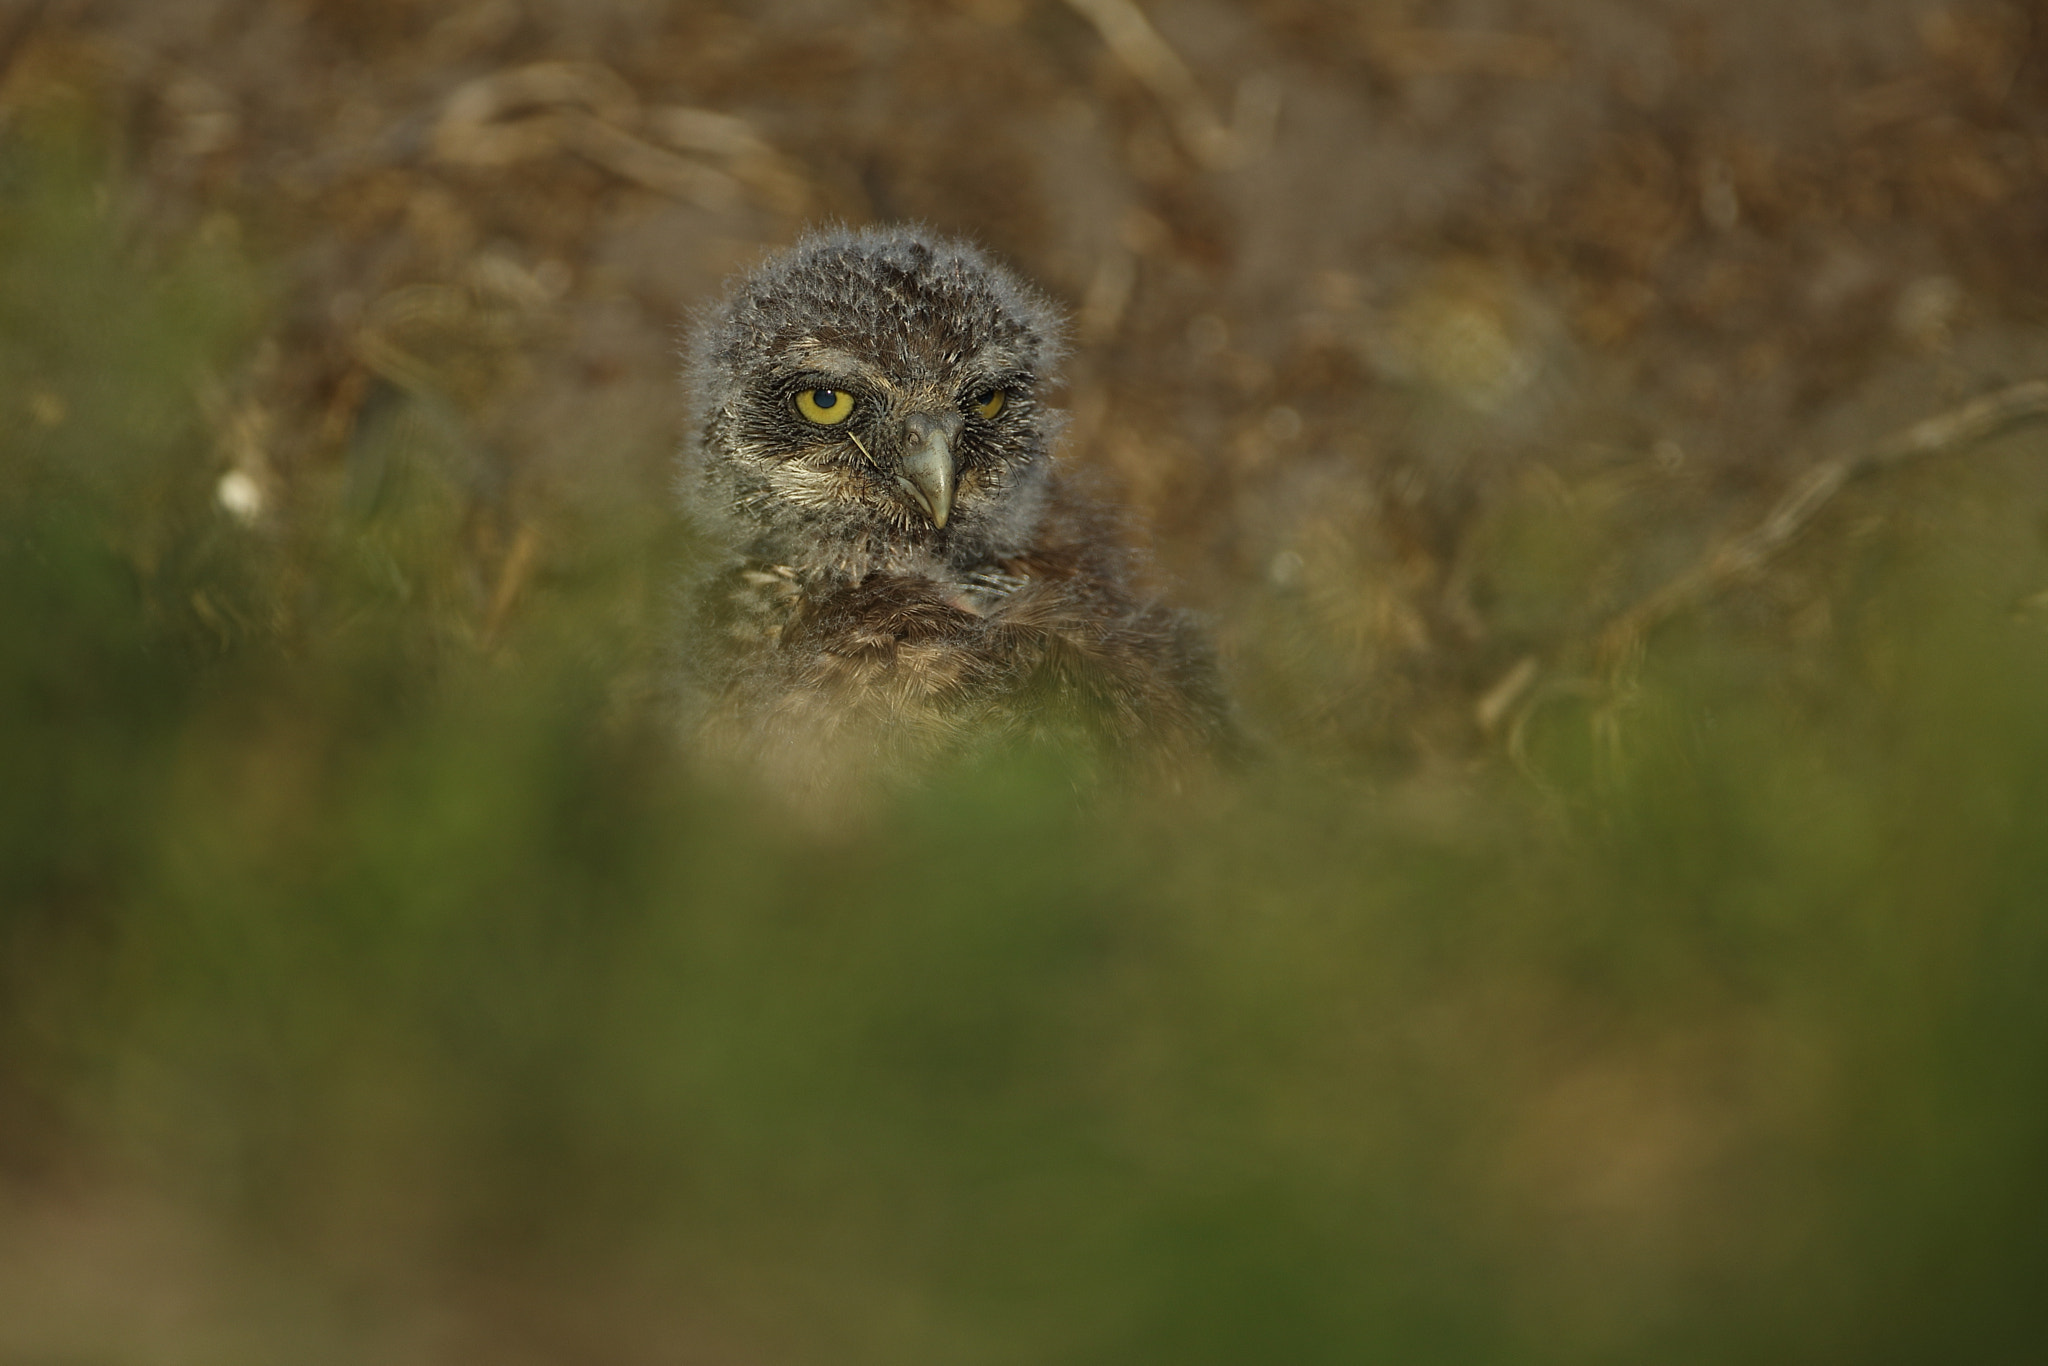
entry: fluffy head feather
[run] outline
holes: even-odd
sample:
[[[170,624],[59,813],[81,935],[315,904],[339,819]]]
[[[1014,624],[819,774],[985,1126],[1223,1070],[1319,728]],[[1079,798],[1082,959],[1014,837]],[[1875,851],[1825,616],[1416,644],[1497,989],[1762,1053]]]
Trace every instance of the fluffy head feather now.
[[[878,572],[946,576],[1022,550],[1042,517],[1051,447],[1060,416],[1040,403],[1039,392],[1053,377],[1060,353],[1059,318],[1039,295],[972,247],[897,228],[826,232],[807,238],[742,279],[694,331],[688,372],[695,448],[685,452],[685,489],[697,516],[719,539],[750,558],[791,567],[800,575],[853,581]],[[950,466],[949,507],[936,517],[905,471],[942,446]],[[853,395],[854,412],[842,422],[824,426],[803,417],[798,396],[820,390]],[[988,395],[1000,392],[1002,410],[991,419],[978,411]]]

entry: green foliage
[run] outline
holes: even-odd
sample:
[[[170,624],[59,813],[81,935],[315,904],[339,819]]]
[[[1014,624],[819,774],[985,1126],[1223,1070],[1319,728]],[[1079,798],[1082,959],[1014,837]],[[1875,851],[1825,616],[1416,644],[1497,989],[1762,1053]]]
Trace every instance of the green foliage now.
[[[1730,612],[1668,630],[1623,702],[1539,714],[1534,783],[1508,772],[1379,785],[1275,757],[1211,793],[1080,806],[1043,757],[965,772],[829,837],[702,776],[614,695],[633,646],[603,625],[632,570],[553,586],[495,651],[477,645],[434,507],[334,508],[301,544],[238,525],[217,507],[197,392],[244,344],[260,292],[233,257],[205,248],[142,265],[96,177],[14,146],[0,226],[0,406],[9,422],[0,539],[0,1093],[9,1161],[26,1171],[62,1152],[169,1187],[336,1297],[402,1303],[437,1281],[500,1274],[658,1326],[674,1306],[739,1357],[820,1362],[2022,1361],[2042,1330],[2048,1147],[2048,631],[2011,605],[2043,582],[2039,527],[1999,478],[2043,451],[2016,441],[1978,487],[1920,489],[1921,516],[1849,573],[1825,678],[1791,679],[1779,645]],[[315,1311],[294,1332],[341,1342]]]

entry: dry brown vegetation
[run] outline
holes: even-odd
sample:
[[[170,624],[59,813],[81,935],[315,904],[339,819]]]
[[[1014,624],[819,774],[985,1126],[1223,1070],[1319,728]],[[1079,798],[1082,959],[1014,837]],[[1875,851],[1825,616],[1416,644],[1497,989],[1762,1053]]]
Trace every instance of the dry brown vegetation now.
[[[145,198],[139,232],[228,234],[275,272],[276,323],[253,362],[215,394],[221,461],[264,521],[288,525],[338,498],[364,425],[397,404],[430,405],[467,455],[457,474],[462,626],[482,640],[603,542],[643,541],[667,510],[677,322],[733,271],[814,221],[919,219],[1000,251],[1075,309],[1069,456],[1143,510],[1177,591],[1215,614],[1255,725],[1405,764],[1479,753],[1539,694],[1596,666],[1596,634],[1842,457],[1854,458],[1895,429],[2048,367],[2048,36],[2020,4],[1491,4],[960,0],[863,5],[587,3],[72,3],[18,6],[8,49],[10,107],[81,98],[113,111]],[[1814,618],[1824,585],[1725,576],[1785,622]]]

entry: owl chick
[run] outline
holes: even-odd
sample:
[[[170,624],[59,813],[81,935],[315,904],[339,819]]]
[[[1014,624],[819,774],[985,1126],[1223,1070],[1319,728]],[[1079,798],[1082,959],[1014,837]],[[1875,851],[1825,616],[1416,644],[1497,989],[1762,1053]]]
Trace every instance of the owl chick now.
[[[713,554],[688,588],[682,666],[687,725],[706,750],[738,759],[799,800],[827,800],[912,777],[947,757],[1044,742],[1121,769],[1176,774],[1214,750],[1229,726],[1212,659],[1193,622],[1138,591],[1139,564],[1110,511],[1070,492],[1055,475],[1051,450],[1063,420],[1040,399],[1060,360],[1060,321],[1048,302],[973,248],[906,228],[814,235],[752,272],[694,331],[687,374],[694,439],[684,452],[684,497]]]

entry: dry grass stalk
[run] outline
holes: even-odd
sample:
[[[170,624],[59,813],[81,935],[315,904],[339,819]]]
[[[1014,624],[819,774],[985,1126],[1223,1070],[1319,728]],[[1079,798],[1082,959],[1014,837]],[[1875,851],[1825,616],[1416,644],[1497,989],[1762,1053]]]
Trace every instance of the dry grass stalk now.
[[[1069,5],[1098,30],[1111,52],[1163,106],[1185,151],[1202,167],[1224,170],[1243,161],[1244,141],[1220,119],[1200,89],[1189,67],[1132,0],[1068,0]]]
[[[2048,377],[2011,385],[1909,426],[1860,453],[1825,461],[1809,469],[1751,530],[1721,541],[1696,563],[1609,621],[1595,637],[1595,658],[1602,683],[1589,678],[1543,674],[1533,655],[1517,661],[1479,699],[1473,715],[1483,734],[1502,734],[1509,758],[1534,778],[1525,755],[1530,719],[1546,705],[1563,699],[1588,703],[1603,751],[1619,745],[1618,720],[1634,690],[1634,676],[1651,632],[1676,615],[1703,604],[1737,582],[1753,576],[1789,544],[1854,478],[1981,441],[2019,424],[2048,418]]]
[[[1612,620],[1600,633],[1596,655],[1611,673],[1636,656],[1647,633],[1677,613],[1704,602],[1733,583],[1752,574],[1787,546],[1853,478],[1980,441],[2020,423],[2048,417],[2048,379],[2033,379],[1994,392],[1910,426],[1859,454],[1823,461],[1804,474],[1752,530],[1722,542],[1691,568]]]
[[[633,89],[609,67],[587,62],[543,62],[496,73],[462,85],[448,100],[433,135],[433,152],[440,160],[472,166],[502,166],[563,150],[572,151],[617,176],[655,192],[716,212],[728,212],[742,205],[749,187],[772,208],[801,213],[809,188],[742,119],[711,111],[673,107],[643,112]],[[722,167],[662,147],[639,135],[642,127],[677,148],[725,161]]]

